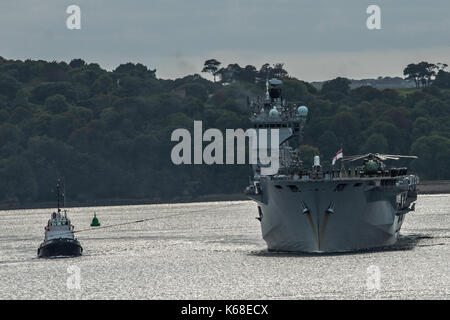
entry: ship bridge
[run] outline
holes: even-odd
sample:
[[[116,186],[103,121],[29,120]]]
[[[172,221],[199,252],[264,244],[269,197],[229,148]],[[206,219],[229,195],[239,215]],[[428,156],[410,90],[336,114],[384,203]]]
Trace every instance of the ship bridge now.
[[[250,119],[255,129],[279,129],[279,137],[280,135],[279,145],[281,145],[293,137],[298,137],[298,143],[296,147],[301,143],[303,136],[303,130],[308,112],[308,108],[301,103],[293,104],[287,104],[285,100],[283,100],[281,87],[282,83],[279,79],[271,79],[270,81],[266,81],[266,96],[264,101],[257,100],[256,102],[251,102],[250,105],[252,112]],[[268,147],[270,144],[270,137],[268,134]]]

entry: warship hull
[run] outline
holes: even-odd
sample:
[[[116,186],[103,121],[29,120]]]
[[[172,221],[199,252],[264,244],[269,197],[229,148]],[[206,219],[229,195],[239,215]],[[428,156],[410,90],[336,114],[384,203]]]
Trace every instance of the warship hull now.
[[[48,258],[62,256],[67,256],[71,257],[76,256],[80,256],[83,250],[80,244],[77,240],[71,239],[59,238],[61,239],[55,239],[43,242],[40,246],[38,250],[38,258]]]
[[[257,202],[263,238],[271,251],[320,252],[332,252],[351,251],[388,246],[396,242],[406,213],[415,209],[409,205],[416,200],[417,196],[415,185],[411,184],[410,179],[400,178],[394,179],[352,179],[304,181],[284,180],[280,181],[272,180],[265,180],[260,182],[259,194],[248,195]]]

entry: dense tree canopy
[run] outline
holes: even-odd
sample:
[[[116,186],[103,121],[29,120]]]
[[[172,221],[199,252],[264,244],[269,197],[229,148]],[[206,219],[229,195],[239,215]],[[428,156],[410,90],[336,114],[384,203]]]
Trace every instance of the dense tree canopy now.
[[[173,80],[157,79],[155,71],[141,64],[128,63],[120,65],[114,71],[106,71],[96,64],[77,59],[69,62],[23,61],[0,59],[0,202],[25,203],[54,200],[52,189],[56,178],[64,177],[67,182],[69,200],[85,201],[97,199],[125,198],[146,199],[150,201],[176,201],[209,194],[240,193],[246,185],[251,171],[249,165],[221,166],[177,166],[171,163],[170,154],[175,142],[170,141],[171,132],[178,127],[193,130],[193,120],[203,120],[203,128],[249,128],[247,99],[263,95],[266,78],[281,77],[284,83],[284,97],[289,101],[300,102],[308,106],[310,111],[306,127],[304,144],[300,149],[306,165],[310,165],[315,154],[322,155],[322,164],[328,165],[333,155],[342,144],[346,155],[370,151],[419,155],[420,159],[412,161],[411,166],[424,179],[450,179],[450,76],[442,65],[436,74],[426,79],[426,87],[415,89],[376,89],[366,86],[351,90],[348,79],[340,78],[327,81],[320,91],[308,83],[290,76],[282,63],[264,65],[260,68],[230,64],[219,69],[220,62],[213,59],[206,62],[204,71],[219,76],[220,82],[211,82],[195,74]]]

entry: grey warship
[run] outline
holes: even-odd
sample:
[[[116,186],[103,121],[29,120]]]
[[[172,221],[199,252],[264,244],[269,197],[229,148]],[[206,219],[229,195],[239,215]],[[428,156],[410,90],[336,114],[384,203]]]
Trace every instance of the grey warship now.
[[[270,251],[311,252],[342,252],[384,247],[395,244],[399,236],[400,229],[407,213],[414,211],[419,179],[416,175],[409,174],[407,168],[388,168],[384,161],[405,158],[417,158],[413,156],[389,155],[374,153],[341,158],[342,165],[339,169],[323,170],[318,156],[314,156],[314,165],[310,169],[304,168],[298,148],[302,142],[304,128],[309,109],[301,104],[287,104],[282,96],[282,82],[276,78],[266,82],[266,98],[248,103],[252,110],[251,123],[256,131],[269,128],[279,128],[279,157],[280,167],[276,175],[261,175],[261,164],[253,165],[253,177],[245,192],[248,197],[256,202],[263,237]],[[346,170],[344,163],[356,165]]]

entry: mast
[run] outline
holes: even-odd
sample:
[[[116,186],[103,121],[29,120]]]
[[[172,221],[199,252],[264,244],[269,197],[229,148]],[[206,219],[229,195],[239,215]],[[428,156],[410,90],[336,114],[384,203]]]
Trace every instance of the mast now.
[[[63,206],[65,210],[66,208],[66,196],[65,181],[65,177],[63,177]]]
[[[56,188],[57,194],[57,208],[59,214],[60,211],[60,180],[58,179]]]

